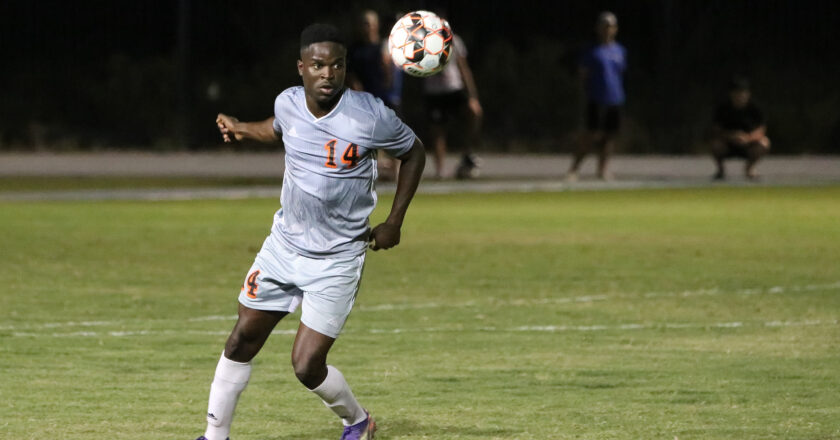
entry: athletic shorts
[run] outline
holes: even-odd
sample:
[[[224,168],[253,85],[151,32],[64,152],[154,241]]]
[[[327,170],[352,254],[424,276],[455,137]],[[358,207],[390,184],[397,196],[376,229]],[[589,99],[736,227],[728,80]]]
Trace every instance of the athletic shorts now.
[[[436,124],[444,124],[456,119],[464,109],[469,100],[464,90],[440,94],[429,94],[425,96],[427,113],[428,120]]]
[[[304,257],[296,253],[283,244],[281,240],[272,234],[265,241],[245,279],[239,297],[239,302],[246,307],[259,310],[293,312],[302,302],[301,322],[311,329],[336,339],[341,331],[353,307],[359,288],[365,260],[365,253],[358,256],[332,259],[317,259]]]
[[[590,101],[587,106],[587,129],[590,131],[601,131],[607,133],[618,133],[621,123],[621,106],[607,105],[600,104]]]

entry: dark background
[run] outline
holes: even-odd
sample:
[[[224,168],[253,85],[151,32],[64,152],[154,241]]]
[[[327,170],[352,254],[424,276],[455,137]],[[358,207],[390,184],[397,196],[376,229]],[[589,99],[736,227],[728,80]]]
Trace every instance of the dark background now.
[[[356,12],[367,6],[380,11],[383,36],[389,31],[397,12],[426,8],[446,15],[454,30],[464,37],[486,115],[483,133],[487,150],[521,152],[568,151],[570,140],[580,125],[582,104],[576,73],[576,58],[592,37],[594,21],[600,11],[610,9],[619,17],[619,40],[628,50],[629,68],[625,80],[628,97],[623,153],[701,153],[713,106],[722,99],[727,79],[737,72],[751,78],[754,97],[767,116],[774,153],[840,153],[839,47],[840,3],[833,1],[732,0],[538,1],[532,2],[398,1],[288,2],[274,0],[234,2],[186,0],[104,1],[2,1],[0,9],[0,150],[46,150],[127,148],[161,150],[222,149],[213,121],[219,111],[250,119],[270,117],[274,96],[288,86],[300,84],[295,65],[300,29],[313,21],[328,21],[350,31]],[[424,127],[419,79],[407,78],[405,90],[405,119],[422,135]]]

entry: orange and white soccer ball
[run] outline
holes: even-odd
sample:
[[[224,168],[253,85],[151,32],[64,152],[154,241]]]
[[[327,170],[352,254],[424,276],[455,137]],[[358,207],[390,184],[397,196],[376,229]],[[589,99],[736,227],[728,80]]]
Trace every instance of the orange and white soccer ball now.
[[[451,57],[453,48],[452,41],[452,32],[448,22],[430,11],[418,10],[404,15],[394,24],[389,37],[388,48],[393,62],[411,76],[426,77],[440,72],[444,67]]]

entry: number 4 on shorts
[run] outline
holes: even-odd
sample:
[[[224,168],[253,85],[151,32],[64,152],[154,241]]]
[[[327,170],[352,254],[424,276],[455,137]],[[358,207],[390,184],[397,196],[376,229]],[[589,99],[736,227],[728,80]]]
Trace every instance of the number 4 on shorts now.
[[[246,281],[241,290],[246,291],[246,295],[252,299],[256,299],[258,295],[256,295],[258,287],[257,280],[260,270],[256,270],[251,272],[246,279]]]

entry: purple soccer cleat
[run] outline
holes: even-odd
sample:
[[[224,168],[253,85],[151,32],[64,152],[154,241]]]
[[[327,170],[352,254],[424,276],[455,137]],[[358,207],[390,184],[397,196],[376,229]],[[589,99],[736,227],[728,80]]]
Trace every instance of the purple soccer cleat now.
[[[373,419],[366,410],[367,418],[361,422],[350,426],[345,427],[342,436],[340,440],[369,440],[374,438],[374,434],[376,429],[376,425]]]
[[[197,440],[207,440],[207,438],[203,435],[196,439]],[[228,437],[226,440],[230,440]]]

